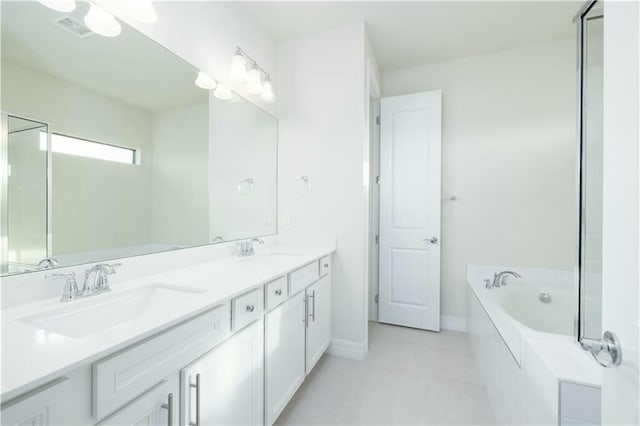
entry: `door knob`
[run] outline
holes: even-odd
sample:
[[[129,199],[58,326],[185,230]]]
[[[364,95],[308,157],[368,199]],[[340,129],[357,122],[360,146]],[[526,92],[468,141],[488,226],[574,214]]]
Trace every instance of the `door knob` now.
[[[437,244],[439,240],[438,239],[437,237],[434,237],[430,238],[426,238],[422,241],[427,242],[428,242],[432,244]]]
[[[620,365],[622,361],[622,352],[619,341],[616,335],[610,331],[606,331],[601,339],[594,340],[588,339],[581,342],[583,349],[588,350],[597,362],[604,367],[611,367]]]

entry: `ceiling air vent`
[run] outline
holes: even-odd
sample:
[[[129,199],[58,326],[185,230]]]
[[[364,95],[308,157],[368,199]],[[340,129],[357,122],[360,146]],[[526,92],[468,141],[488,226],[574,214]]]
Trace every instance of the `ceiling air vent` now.
[[[69,16],[62,16],[53,22],[65,30],[81,38],[86,38],[96,34],[88,28],[85,24]]]

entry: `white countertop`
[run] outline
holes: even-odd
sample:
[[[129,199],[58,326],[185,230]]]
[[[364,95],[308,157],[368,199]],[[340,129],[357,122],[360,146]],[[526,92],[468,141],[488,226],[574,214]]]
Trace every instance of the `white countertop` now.
[[[103,331],[80,338],[72,338],[43,330],[16,320],[61,306],[60,297],[11,307],[2,310],[1,360],[0,397],[5,401],[66,374],[77,368],[104,357],[210,309],[237,295],[241,294],[335,251],[335,244],[310,248],[275,246],[267,251],[275,253],[295,253],[297,256],[284,256],[265,261],[260,260],[261,250],[253,257],[244,258],[232,257],[215,260],[123,282],[117,282],[117,273],[113,279],[111,295],[156,283],[207,290],[193,298],[180,302],[158,313],[142,315]],[[102,295],[76,300],[73,304],[89,303]]]

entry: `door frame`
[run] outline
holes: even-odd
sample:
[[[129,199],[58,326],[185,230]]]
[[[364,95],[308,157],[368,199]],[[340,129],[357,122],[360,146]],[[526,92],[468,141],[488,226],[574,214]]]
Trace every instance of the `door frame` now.
[[[376,66],[371,58],[367,58],[366,71],[366,78],[365,119],[363,159],[363,163],[365,166],[363,170],[363,183],[365,190],[365,206],[363,219],[365,224],[365,242],[366,247],[364,267],[364,316],[363,320],[364,326],[364,349],[363,357],[365,357],[368,350],[368,343],[370,311],[375,311],[377,316],[377,306],[372,306],[371,300],[376,296],[372,289],[372,279],[371,268],[378,265],[378,259],[373,257],[372,244],[375,244],[375,236],[377,231],[373,230],[371,225],[372,199],[372,193],[373,189],[370,183],[372,170],[371,164],[372,138],[371,130],[375,123],[371,123],[372,119],[371,108],[372,102],[379,102],[381,95],[381,91]]]

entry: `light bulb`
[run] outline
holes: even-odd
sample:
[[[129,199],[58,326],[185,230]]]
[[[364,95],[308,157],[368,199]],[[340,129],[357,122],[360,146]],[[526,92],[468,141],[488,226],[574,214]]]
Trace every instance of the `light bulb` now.
[[[201,71],[199,71],[197,77],[195,81],[195,84],[199,87],[206,90],[211,90],[216,88],[217,84],[217,82],[211,77],[205,73]]]
[[[67,13],[72,11],[76,8],[76,4],[75,0],[39,0],[40,3],[54,10]]]
[[[261,78],[261,73],[257,66],[254,62],[248,72],[248,78],[247,83],[245,87],[248,93],[260,95],[264,90]]]
[[[119,22],[109,13],[94,4],[90,4],[90,9],[84,19],[85,24],[93,31],[98,34],[108,37],[115,37],[121,33],[121,27]]]
[[[229,89],[221,84],[218,84],[218,85],[214,93],[214,96],[219,99],[224,100],[231,100],[233,97],[233,92]]]
[[[266,102],[269,103],[273,103],[275,100],[275,95],[274,93],[272,84],[268,76],[263,85],[264,90],[260,97]]]
[[[231,80],[238,83],[242,83],[247,82],[248,78],[246,66],[246,60],[239,49],[238,49],[232,58],[232,63],[231,68],[229,73]]]

